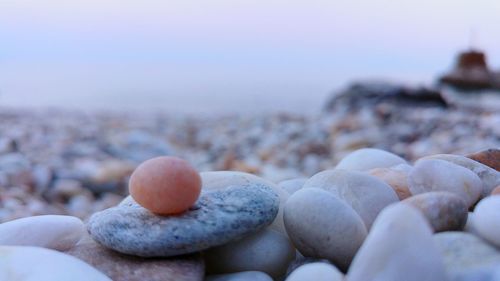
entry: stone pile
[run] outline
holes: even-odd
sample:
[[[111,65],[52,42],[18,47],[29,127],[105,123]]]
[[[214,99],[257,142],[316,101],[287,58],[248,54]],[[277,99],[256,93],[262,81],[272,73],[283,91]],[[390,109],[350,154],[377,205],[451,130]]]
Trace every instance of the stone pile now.
[[[122,281],[155,280],[268,281],[272,280],[303,281],[309,280],[368,281],[373,280],[500,281],[500,197],[494,193],[500,186],[500,178],[498,150],[490,149],[467,156],[452,154],[431,155],[412,161],[386,151],[366,147],[346,155],[338,164],[305,179],[301,177],[277,183],[248,173],[231,171],[200,172],[201,190],[197,201],[180,212],[157,215],[156,206],[139,204],[135,199],[144,195],[134,193],[115,206],[95,213],[85,223],[76,217],[56,215],[28,217],[0,224],[0,250],[2,257],[0,280],[109,280]],[[190,166],[160,166],[174,172],[158,173],[158,166],[144,165],[155,181],[144,181],[152,185],[138,192],[153,192],[157,199],[190,196],[179,191],[185,184],[177,178],[193,171]],[[167,186],[161,178],[166,175]],[[166,156],[167,161],[178,161]],[[391,179],[391,175],[398,175],[396,180]]]

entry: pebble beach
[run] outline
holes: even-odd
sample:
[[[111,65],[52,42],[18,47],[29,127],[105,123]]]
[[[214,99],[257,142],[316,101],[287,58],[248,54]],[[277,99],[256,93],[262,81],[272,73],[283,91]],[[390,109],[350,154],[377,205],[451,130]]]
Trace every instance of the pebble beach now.
[[[305,115],[300,112],[190,116],[160,112],[135,114],[54,110],[26,110],[3,108],[0,112],[0,244],[7,258],[0,266],[0,280],[71,280],[160,281],[164,280],[257,281],[284,280],[290,281],[321,280],[337,281],[398,280],[500,281],[500,196],[500,154],[500,111],[451,104],[404,103],[381,99],[375,102],[339,94],[320,113]],[[132,174],[141,163],[159,156],[176,156],[192,166],[184,173],[199,176],[200,180],[179,186],[193,185],[190,197],[177,190],[151,195],[156,189],[175,186],[183,169],[165,171],[166,179],[145,175],[140,177],[148,186],[129,190]],[[154,201],[167,202],[172,196],[181,208],[157,208]],[[40,259],[40,265],[29,269],[22,267],[25,259]]]

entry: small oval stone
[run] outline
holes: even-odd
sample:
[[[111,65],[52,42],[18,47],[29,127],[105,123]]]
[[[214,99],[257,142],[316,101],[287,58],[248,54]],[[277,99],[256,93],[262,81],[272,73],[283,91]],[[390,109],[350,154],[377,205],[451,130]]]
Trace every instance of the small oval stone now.
[[[369,230],[377,215],[383,208],[392,203],[399,201],[395,191],[388,185],[377,178],[361,172],[336,169],[323,171],[318,173],[313,176],[305,183],[304,188],[320,188],[332,193],[333,195],[349,204],[360,216]]]
[[[304,256],[328,259],[338,266],[343,269],[347,269],[356,252],[361,245],[367,233],[365,225],[357,213],[346,203],[325,190],[314,188],[306,188],[298,191],[291,196],[285,205],[284,214],[285,226],[293,243],[296,247]]]
[[[349,269],[346,281],[376,281],[380,280],[389,281],[419,281],[423,280],[430,281],[442,281],[447,279],[441,256],[432,239],[432,231],[427,221],[417,209],[407,204],[399,203],[387,207],[380,213],[365,241],[357,253]]]
[[[383,150],[371,148],[363,148],[350,153],[346,156],[339,162],[335,168],[338,169],[365,171],[376,168],[391,167],[400,164],[406,164],[407,162],[402,158],[392,153]]]
[[[467,222],[468,210],[464,200],[452,193],[448,192],[428,192],[411,197],[404,200],[402,202],[413,206],[420,210],[429,222],[434,231],[438,232],[456,230],[462,230]]]
[[[413,195],[419,194],[432,191],[446,191],[451,192],[457,195],[465,201],[468,208],[474,205],[479,198],[482,192],[482,183],[479,177],[474,173],[468,169],[458,165],[443,160],[435,159],[419,159],[416,163],[408,178],[409,188]]]
[[[311,280],[318,281],[341,281],[344,279],[344,275],[334,266],[326,263],[317,262],[319,263],[311,263],[301,266],[292,272],[285,281],[307,281]]]
[[[206,281],[273,281],[273,279],[268,275],[262,272],[254,271],[245,271],[247,272],[242,272],[226,274],[209,275],[203,280]]]
[[[60,251],[67,250],[74,246],[83,236],[85,232],[85,227],[82,221],[78,218],[70,216],[56,215],[43,215],[41,216],[36,216],[23,218],[7,222],[0,224],[0,245],[23,246],[34,246],[48,248]]]
[[[295,249],[287,237],[279,232],[269,229],[264,229],[255,234],[250,235],[240,240],[207,250],[205,253],[205,258],[207,270],[210,274],[219,273],[230,273],[244,271],[260,271],[268,274],[274,278],[279,278],[285,275],[288,264],[295,258]]]
[[[450,162],[468,169],[476,174],[481,180],[483,184],[482,197],[487,197],[496,186],[500,185],[500,172],[497,171],[479,162],[475,161],[463,156],[450,154],[438,154],[425,157],[422,159],[438,159]]]
[[[132,174],[130,178],[129,189],[131,195],[135,201],[145,208],[156,214],[165,215],[181,213],[185,211],[195,203],[199,196],[201,189],[201,179],[197,171],[186,161],[177,157],[163,156],[148,160],[139,165]]]
[[[478,203],[474,211],[474,219],[473,221],[474,227],[478,234],[484,239],[496,246],[500,248],[500,196],[491,196],[483,199]]]
[[[95,281],[112,281],[108,277],[103,274],[84,262],[72,256],[56,251],[44,248],[24,246],[0,246],[0,254],[2,261],[0,264],[0,280],[25,281],[50,281],[61,280],[84,281],[92,280]]]

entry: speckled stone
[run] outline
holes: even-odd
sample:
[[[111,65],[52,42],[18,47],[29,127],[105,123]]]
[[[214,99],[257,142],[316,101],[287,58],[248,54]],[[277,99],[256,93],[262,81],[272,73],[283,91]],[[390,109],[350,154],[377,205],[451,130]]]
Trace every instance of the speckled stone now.
[[[89,236],[66,253],[86,262],[105,274],[115,281],[141,281],[145,280],[150,281],[202,281],[204,277],[204,265],[203,260],[200,255],[194,255],[160,259],[154,258],[144,258],[121,254],[115,251],[109,250],[95,242]]]
[[[428,192],[411,197],[402,201],[403,202],[411,205],[419,209],[430,223],[432,228],[436,232],[455,230],[462,230],[467,222],[468,210],[464,200],[452,193],[448,192]]]
[[[434,235],[433,238],[443,257],[446,269],[451,280],[472,281],[484,280],[488,281],[499,280],[493,279],[496,269],[500,267],[500,252],[476,236],[469,233],[461,232],[443,232]]]
[[[279,204],[279,197],[269,186],[261,184],[248,184],[244,185],[236,185],[214,190],[203,190],[197,203],[189,210],[179,215],[161,216],[153,214],[136,203],[130,198],[118,206],[96,213],[89,219],[87,227],[90,234],[98,242],[107,247],[123,253],[146,257],[168,257],[196,252],[233,241],[255,232],[271,223],[277,215]]]
[[[209,172],[204,172],[200,173],[202,180],[202,189],[207,190],[215,190],[224,188],[235,185],[246,185],[251,184],[268,186],[279,196],[279,209],[275,219],[269,227],[286,235],[288,235],[285,229],[283,221],[283,207],[290,194],[281,187],[270,181],[252,174],[236,171],[211,171]]]

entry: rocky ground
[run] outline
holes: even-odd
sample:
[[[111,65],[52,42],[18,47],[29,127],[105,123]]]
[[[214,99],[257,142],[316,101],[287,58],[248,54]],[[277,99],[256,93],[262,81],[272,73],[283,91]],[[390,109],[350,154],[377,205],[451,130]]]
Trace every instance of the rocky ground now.
[[[441,153],[467,154],[487,148],[500,147],[500,111],[472,110],[447,106],[443,101],[427,95],[420,99],[401,94],[386,85],[377,85],[376,91],[368,87],[355,87],[330,101],[326,110],[315,116],[304,116],[298,113],[271,114],[254,116],[216,116],[188,117],[156,113],[128,114],[87,113],[52,110],[34,112],[3,108],[0,113],[0,222],[36,214],[67,214],[83,218],[94,212],[114,205],[126,195],[128,177],[138,163],[157,155],[175,155],[186,159],[200,171],[235,170],[253,173],[275,182],[291,178],[308,177],[318,172],[332,167],[349,152],[362,147],[373,147],[390,151],[411,161],[426,155]]]
[[[301,281],[311,280],[350,281],[384,280],[389,281],[500,281],[500,112],[489,107],[467,106],[451,103],[438,92],[381,84],[353,85],[332,99],[321,113],[314,116],[289,113],[248,116],[178,116],[159,113],[87,113],[52,110],[44,111],[26,111],[3,108],[0,115],[0,222],[0,251],[4,262],[0,263],[0,280],[53,281],[78,280],[153,281],[270,281],[274,280]],[[174,215],[157,215],[144,202],[164,202],[155,191],[178,181],[188,170],[196,175],[200,171],[196,189],[202,193],[190,202],[181,212]],[[128,196],[128,181],[135,168],[145,160],[162,155],[173,155],[187,160],[193,166],[179,166],[159,176],[138,176],[136,197]],[[141,170],[143,174],[151,175],[163,170],[153,165],[151,169]],[[165,194],[178,196],[182,185]],[[156,186],[139,187],[144,180]],[[147,198],[143,203],[136,198]]]

